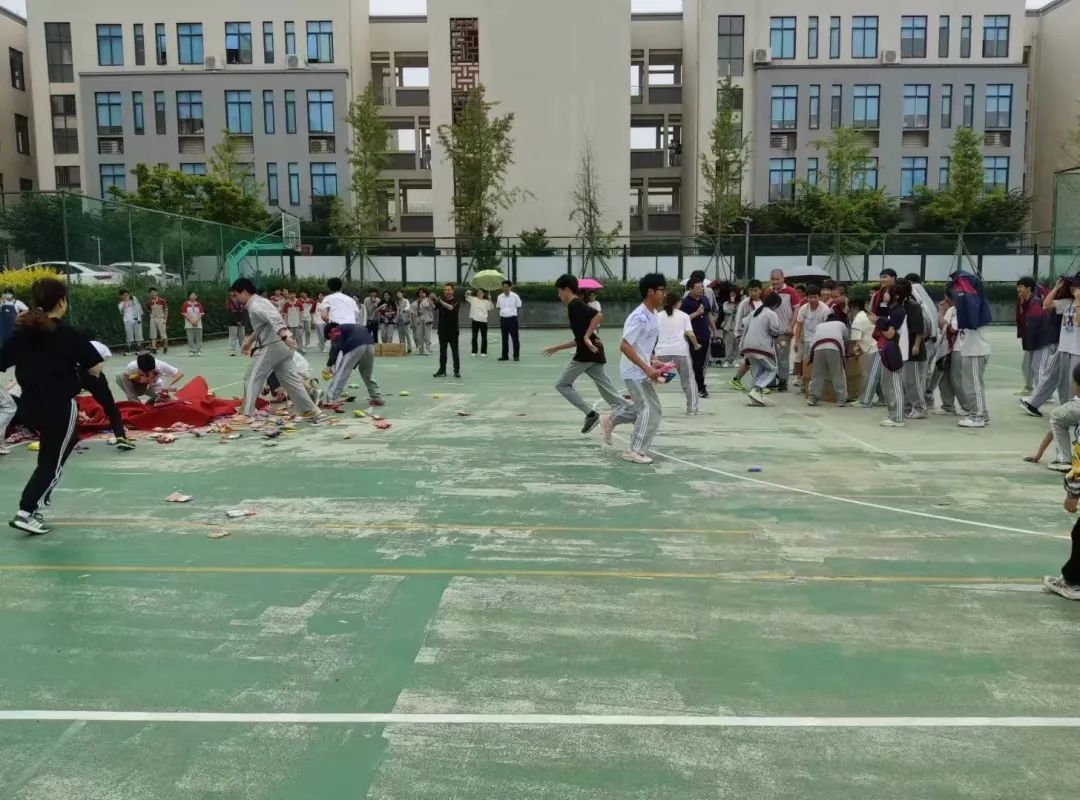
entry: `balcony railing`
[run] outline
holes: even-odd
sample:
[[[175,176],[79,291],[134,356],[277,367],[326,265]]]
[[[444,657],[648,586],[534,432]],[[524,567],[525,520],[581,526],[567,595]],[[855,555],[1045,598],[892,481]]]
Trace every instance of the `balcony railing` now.
[[[648,169],[663,168],[666,163],[664,150],[656,149],[658,150],[632,150],[630,154],[631,169]]]
[[[433,213],[402,213],[400,220],[400,229],[402,233],[429,233],[433,232]]]
[[[426,107],[430,105],[430,92],[428,87],[398,87],[396,90],[396,106],[401,107]]]
[[[392,170],[413,170],[417,168],[417,154],[414,152],[386,152],[387,160],[386,168]]]
[[[682,86],[673,86],[663,85],[661,86],[651,86],[648,88],[649,94],[649,103],[655,105],[682,105]]]

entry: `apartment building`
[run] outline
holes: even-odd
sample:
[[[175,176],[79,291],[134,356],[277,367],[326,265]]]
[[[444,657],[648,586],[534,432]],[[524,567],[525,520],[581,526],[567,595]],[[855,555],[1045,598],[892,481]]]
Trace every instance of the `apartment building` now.
[[[1080,166],[1080,72],[1070,66],[1076,63],[1077,36],[1080,31],[1080,0],[1057,0],[1038,10],[1027,11],[1027,44],[1030,49],[1031,101],[1028,155],[1030,187],[1033,197],[1032,229],[1042,231],[1051,229],[1054,209],[1054,172]]]
[[[573,233],[571,193],[584,148],[590,146],[601,191],[604,223],[643,238],[694,232],[705,191],[698,166],[716,110],[719,82],[730,75],[741,97],[740,120],[753,145],[743,191],[746,200],[758,204],[790,196],[794,178],[821,179],[825,158],[815,145],[839,125],[858,128],[874,159],[860,180],[906,198],[920,185],[938,187],[949,178],[948,149],[956,126],[970,126],[982,135],[987,185],[1024,187],[1028,80],[1024,56],[1027,36],[1023,0],[945,0],[931,7],[922,0],[870,5],[840,0],[812,9],[800,0],[685,0],[682,14],[631,14],[630,0],[429,0],[426,17],[368,17],[367,0],[313,0],[299,9],[283,0],[252,4],[195,0],[180,11],[158,2],[122,0],[103,9],[83,0],[33,0],[30,21],[31,73],[40,76],[34,98],[41,185],[98,194],[119,183],[131,188],[130,168],[141,160],[199,172],[224,128],[241,137],[255,178],[266,187],[267,203],[309,217],[328,194],[347,196],[345,109],[352,95],[372,82],[389,130],[384,190],[388,236],[419,239],[451,236],[452,173],[436,137],[468,89],[482,81],[499,113],[514,113],[515,157],[506,182],[527,194],[504,214],[504,234],[542,226],[553,236]]]
[[[8,70],[0,84],[0,193],[34,189],[36,174],[35,158],[36,148],[32,138],[31,82],[28,66],[28,33],[26,20],[0,7],[0,50],[6,51]]]

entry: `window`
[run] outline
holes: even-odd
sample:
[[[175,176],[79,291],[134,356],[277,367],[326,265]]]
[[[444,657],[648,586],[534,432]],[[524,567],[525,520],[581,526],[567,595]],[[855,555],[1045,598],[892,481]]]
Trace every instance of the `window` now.
[[[179,23],[177,27],[179,47],[179,63],[185,65],[202,64],[204,60],[203,27],[201,23]]]
[[[268,135],[272,135],[276,132],[275,115],[275,103],[273,90],[263,90],[263,97],[264,125],[264,132]]]
[[[830,19],[829,59],[839,59],[841,46],[841,18],[833,15]]]
[[[99,24],[96,26],[97,34],[98,62],[100,66],[123,66],[123,45],[122,26],[114,24]]]
[[[335,132],[334,106],[334,95],[332,91],[320,90],[309,90],[307,94],[308,112],[308,134],[331,134]]]
[[[951,158],[948,156],[941,156],[939,162],[939,175],[938,177],[939,189],[943,189],[947,187],[949,182]]]
[[[769,160],[769,201],[792,200],[794,197],[794,186],[796,163],[796,158],[775,158]]]
[[[852,189],[860,189],[875,190],[878,186],[878,159],[875,157],[868,157],[854,168],[852,175]]]
[[[808,104],[809,112],[808,124],[810,129],[820,129],[820,85],[809,85],[809,100]]]
[[[1009,156],[989,156],[983,158],[984,174],[984,188],[988,191],[996,189],[1007,189],[1009,178]]]
[[[106,93],[95,93],[95,98],[97,121],[97,135],[119,135],[123,132],[121,96],[120,92],[110,92]]]
[[[819,159],[816,157],[812,157],[808,159],[807,166],[807,183],[812,186],[817,186],[819,182]]]
[[[916,188],[927,186],[927,177],[928,161],[927,157],[903,157],[901,165],[901,198],[914,198]]]
[[[225,22],[226,42],[226,64],[251,64],[253,50],[251,26],[250,22]]]
[[[78,153],[78,138],[76,112],[76,99],[74,95],[51,95],[50,102],[52,121],[54,154],[73,154]]]
[[[273,64],[275,60],[274,31],[274,27],[273,22],[263,22],[263,38],[264,64]]]
[[[861,85],[857,84],[853,88],[854,105],[852,126],[856,128],[868,128],[875,129],[880,127],[880,85]]]
[[[167,41],[165,27],[164,23],[155,23],[155,56],[157,65],[167,65]]]
[[[960,45],[960,58],[970,58],[971,52],[972,22],[972,17],[964,14],[961,18]]]
[[[55,181],[57,190],[63,190],[77,192],[81,190],[81,171],[79,166],[59,166],[55,168]]]
[[[963,118],[962,127],[973,128],[975,87],[972,83],[964,86],[963,106],[962,110]]]
[[[876,59],[878,55],[878,16],[854,16],[852,23],[852,58],[871,58]]]
[[[135,65],[139,66],[145,66],[145,41],[144,28],[143,24],[133,24],[134,48]]]
[[[166,103],[164,91],[154,91],[155,115],[155,126],[157,135],[165,135],[167,131],[166,126]]]
[[[307,59],[309,63],[332,63],[334,59],[332,21],[307,21]]]
[[[115,187],[121,191],[126,191],[126,176],[124,164],[100,164],[99,169],[101,196],[106,197],[109,193],[110,188]]]
[[[30,155],[29,118],[23,115],[14,114],[15,130],[15,140],[17,153],[24,155]]]
[[[842,126],[842,85],[838,84],[833,84],[831,90],[830,124],[832,128],[838,128]]]
[[[927,54],[927,16],[901,16],[901,58],[925,58]]]
[[[267,205],[276,207],[279,203],[279,185],[278,166],[276,162],[269,162],[266,166]]]
[[[296,47],[296,41],[295,22],[291,21],[284,22],[285,40],[285,52],[287,56],[294,56],[297,54]]]
[[[225,91],[227,129],[230,134],[253,134],[252,113],[252,93],[249,89],[240,91]]]
[[[986,88],[985,129],[1007,129],[1011,127],[1012,96],[1013,85],[1009,84],[996,85],[991,83]]]
[[[819,17],[810,15],[808,23],[808,59],[817,59],[819,55]]]
[[[297,131],[296,95],[295,90],[285,90],[284,97],[285,110],[286,134],[295,134]]]
[[[205,163],[180,163],[180,170],[183,174],[199,176],[205,176],[207,173],[207,167]]]
[[[178,91],[176,95],[178,126],[179,135],[202,135],[204,131],[203,98],[201,91]]]
[[[142,136],[145,132],[145,124],[143,100],[143,94],[140,90],[132,93],[132,100],[134,124],[134,133]]]
[[[781,86],[773,86],[771,90],[771,130],[793,130],[797,128],[797,109],[798,85],[783,85]]]
[[[12,87],[21,91],[25,91],[25,77],[23,53],[10,47],[9,49],[9,61]]]
[[[941,105],[941,128],[948,129],[952,127],[952,103],[953,87],[950,83],[942,86]]]
[[[291,162],[288,165],[288,181],[289,201],[290,205],[295,206],[300,205],[300,177],[299,164]]]
[[[770,45],[773,59],[791,59],[795,58],[796,17],[770,17]]]
[[[903,128],[929,128],[929,85],[918,85],[906,84],[904,88],[903,115]]]
[[[1009,15],[984,16],[983,45],[983,58],[1004,58],[1008,57],[1010,19]]]
[[[938,57],[944,59],[949,57],[950,33],[950,16],[946,15],[940,15],[939,21]]]
[[[723,77],[735,77],[744,75],[745,54],[744,23],[744,16],[719,16],[718,46],[718,76]]]
[[[48,70],[48,79],[50,83],[68,83],[73,82],[73,57],[70,27],[69,23],[45,23],[46,50]]]
[[[330,197],[337,196],[338,191],[337,172],[337,165],[333,163],[312,162],[311,170],[312,197]]]

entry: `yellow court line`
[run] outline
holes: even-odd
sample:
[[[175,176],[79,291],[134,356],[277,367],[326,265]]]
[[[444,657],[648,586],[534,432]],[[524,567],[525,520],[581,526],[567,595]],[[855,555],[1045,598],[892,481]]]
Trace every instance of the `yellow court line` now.
[[[1033,578],[1008,578],[972,576],[800,576],[789,574],[760,573],[736,574],[731,573],[612,570],[572,570],[492,568],[328,567],[254,566],[184,566],[43,564],[0,564],[0,573],[56,572],[61,573],[270,575],[401,576],[593,578],[644,579],[665,579],[749,583],[796,583],[801,582],[846,583],[921,584],[949,585],[1038,584],[1040,580]]]
[[[554,533],[598,533],[691,534],[752,535],[757,531],[730,529],[671,528],[643,528],[536,525],[510,525],[487,523],[391,523],[363,524],[342,522],[332,523],[304,524],[303,528],[324,530],[419,531],[430,530],[453,531],[477,530]],[[75,527],[104,526],[144,528],[151,524],[161,524],[171,528],[188,527],[220,529],[230,523],[224,519],[220,524],[197,520],[175,520],[149,517],[141,519],[102,519],[71,520],[49,523],[56,527]]]

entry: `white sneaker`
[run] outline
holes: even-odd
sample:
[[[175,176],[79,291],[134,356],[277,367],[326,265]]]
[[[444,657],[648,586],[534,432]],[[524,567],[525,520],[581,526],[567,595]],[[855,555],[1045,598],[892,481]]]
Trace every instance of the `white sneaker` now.
[[[939,408],[935,408],[930,412],[934,415],[943,416],[955,416],[955,411],[951,411],[940,407]]]
[[[905,427],[905,423],[895,421],[890,418],[883,420],[879,423],[881,427],[894,428],[900,428]]]
[[[5,445],[0,445],[0,456],[8,455],[12,452],[12,448]]]
[[[1067,473],[1071,471],[1072,465],[1067,462],[1054,461],[1047,466],[1048,469],[1060,473]]]
[[[1070,600],[1080,600],[1080,586],[1069,585],[1061,576],[1045,576],[1042,584],[1044,589]]]
[[[968,428],[986,428],[986,422],[982,420],[978,420],[968,417],[966,417],[958,421],[958,426]]]
[[[9,521],[9,526],[13,528],[24,532],[30,535],[41,535],[49,533],[50,529],[44,524],[44,520],[38,513],[31,516],[24,516],[20,513]]]
[[[759,407],[772,406],[773,402],[767,399],[759,388],[755,387],[748,392],[749,403],[750,405],[759,406]]]
[[[628,462],[647,465],[654,463],[653,459],[649,457],[636,452],[637,451],[626,451],[619,456],[624,460]]]
[[[906,419],[913,420],[919,420],[927,418],[927,413],[920,411],[913,411],[905,415]]]
[[[607,445],[611,445],[614,427],[614,422],[611,415],[602,415],[600,421],[601,434],[603,442]]]

